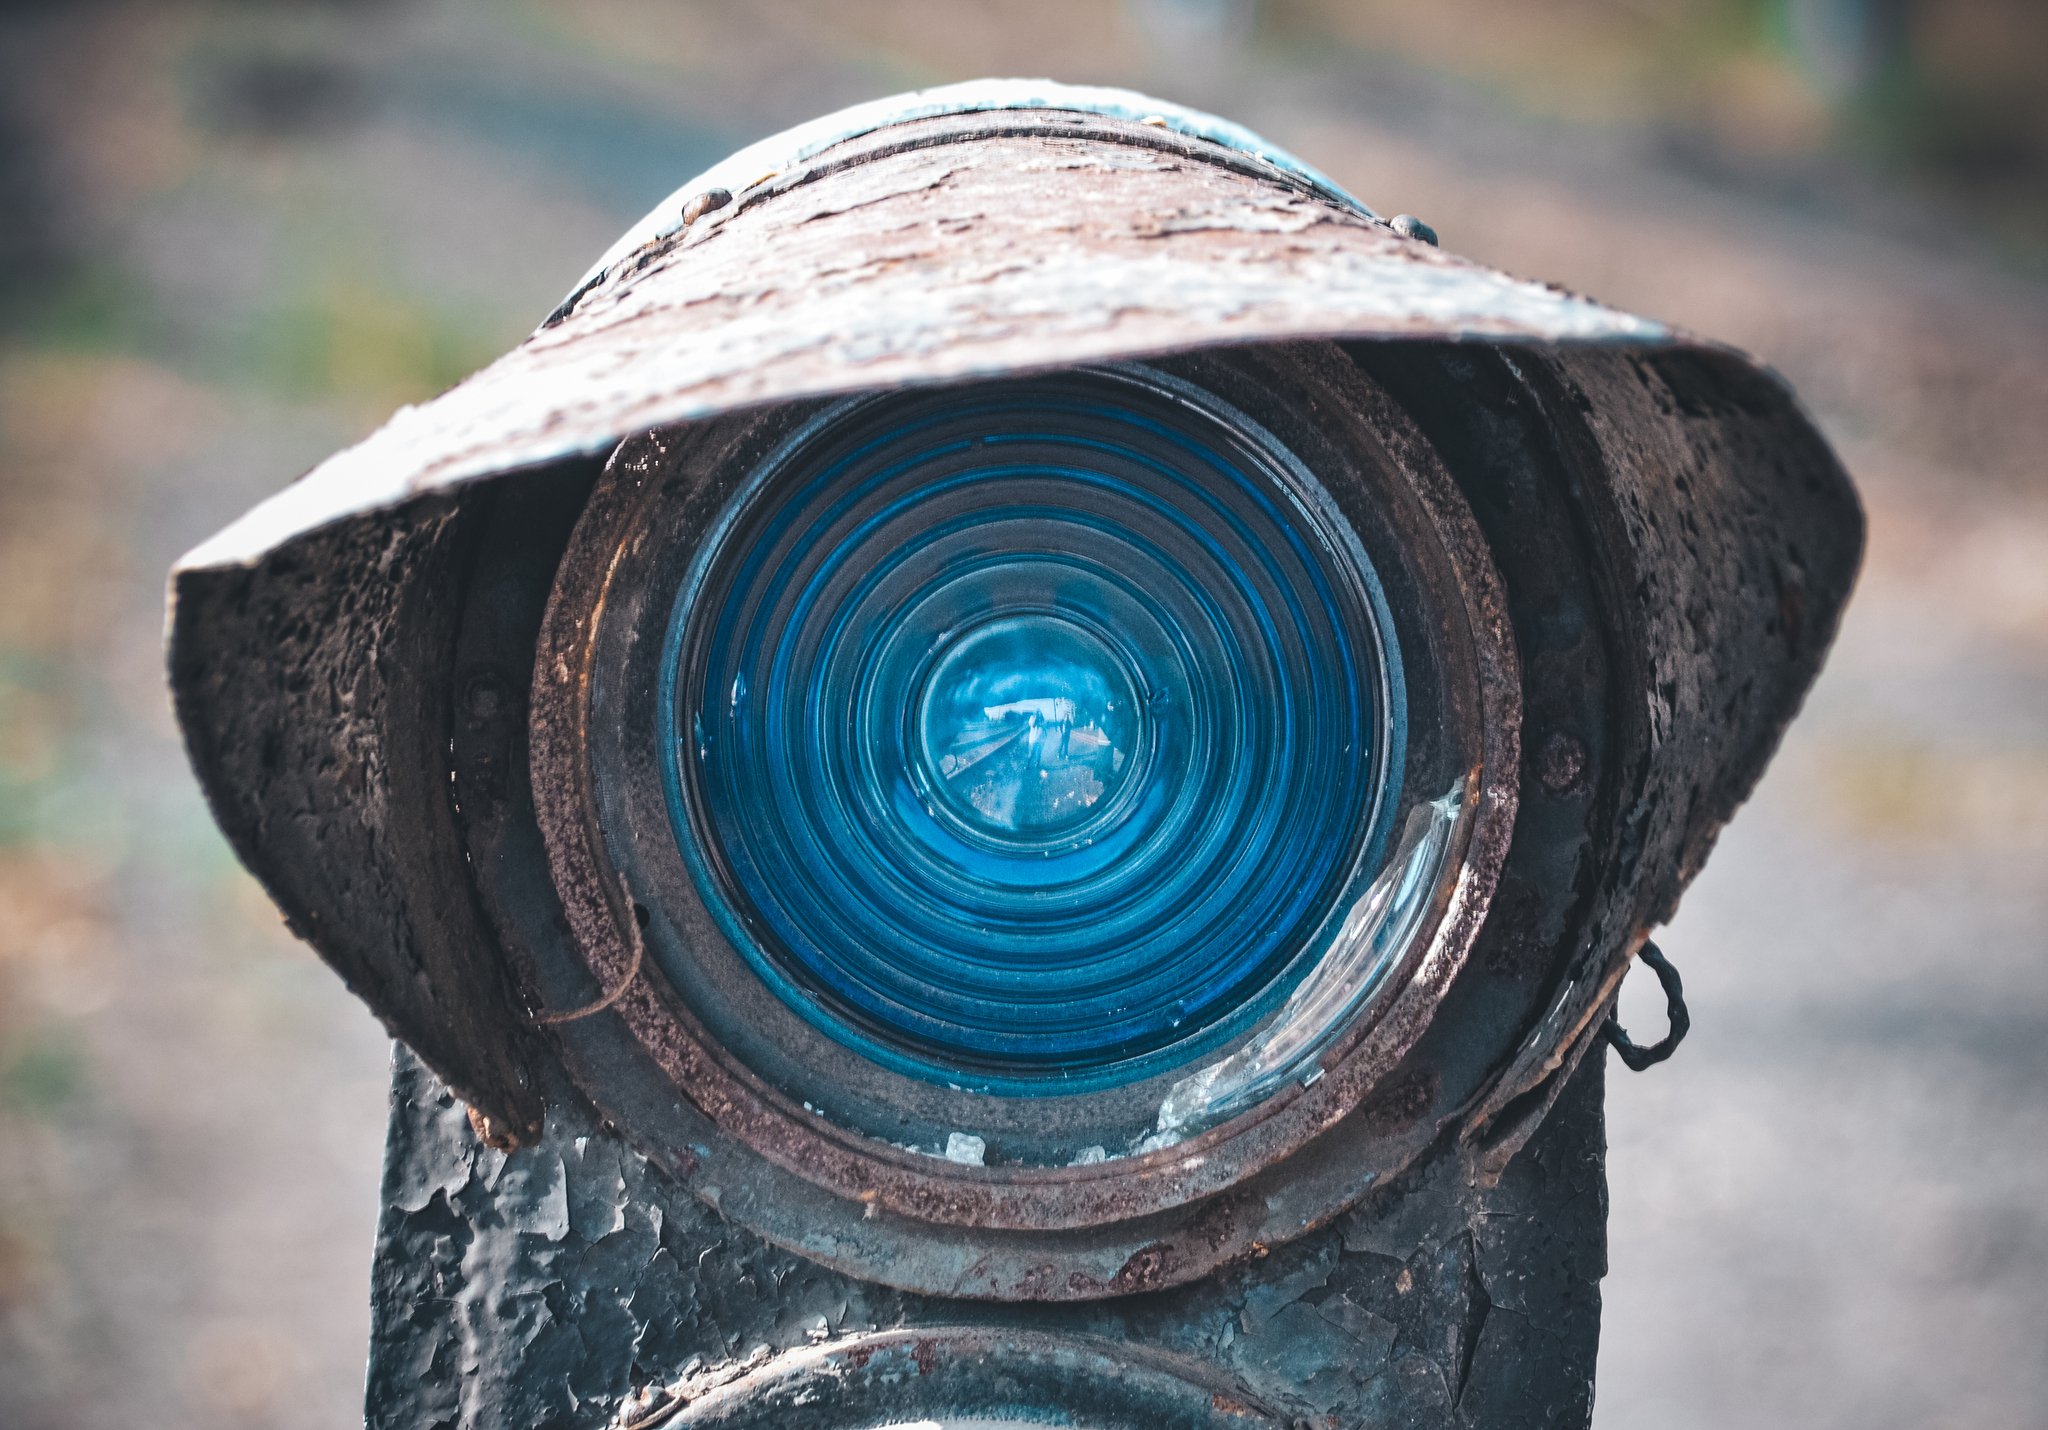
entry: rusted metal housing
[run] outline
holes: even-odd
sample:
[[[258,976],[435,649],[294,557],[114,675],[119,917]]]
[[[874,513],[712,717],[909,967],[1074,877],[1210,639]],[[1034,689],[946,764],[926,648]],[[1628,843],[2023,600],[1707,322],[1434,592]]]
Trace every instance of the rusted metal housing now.
[[[1032,86],[926,97],[755,147],[658,208],[519,349],[322,466],[186,557],[173,574],[170,664],[179,717],[216,817],[290,921],[504,1147],[536,1142],[562,1079],[681,1187],[773,1244],[854,1277],[932,1296],[1083,1302],[1183,1285],[1326,1226],[1370,1193],[1454,1157],[1469,1186],[1497,1179],[1561,1093],[1643,938],[1663,920],[1756,780],[1821,664],[1861,557],[1861,513],[1842,469],[1784,384],[1739,353],[1406,239],[1311,171],[1224,125],[1134,97]],[[1429,506],[1445,549],[1418,606],[1463,622],[1463,686],[1488,808],[1411,999],[1378,1009],[1319,1083],[1193,1142],[1128,1159],[1107,1178],[931,1166],[833,1134],[690,1041],[688,1012],[644,974],[604,1013],[541,1027],[538,1010],[580,1007],[614,987],[633,936],[596,866],[568,868],[541,812],[573,770],[545,748],[575,704],[596,637],[558,590],[600,580],[593,553],[631,556],[642,486],[675,476],[670,448],[739,441],[833,395],[1134,360],[1201,382],[1295,393],[1302,441],[1367,440]],[[684,203],[717,186],[734,198],[682,225]]]

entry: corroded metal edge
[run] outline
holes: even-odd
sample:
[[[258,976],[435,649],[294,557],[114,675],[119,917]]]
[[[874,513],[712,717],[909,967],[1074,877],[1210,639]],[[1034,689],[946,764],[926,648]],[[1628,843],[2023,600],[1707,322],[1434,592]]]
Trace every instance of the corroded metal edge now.
[[[605,450],[628,434],[762,403],[1283,338],[1445,337],[1505,341],[1666,343],[1678,336],[1666,326],[1457,258],[1393,231],[1281,166],[1247,167],[1243,152],[1174,129],[1070,110],[1014,109],[912,120],[825,147],[734,203],[611,261],[566,317],[430,403],[401,410],[367,440],[332,457],[185,556],[177,569],[249,564],[295,538],[340,519],[493,475]]]

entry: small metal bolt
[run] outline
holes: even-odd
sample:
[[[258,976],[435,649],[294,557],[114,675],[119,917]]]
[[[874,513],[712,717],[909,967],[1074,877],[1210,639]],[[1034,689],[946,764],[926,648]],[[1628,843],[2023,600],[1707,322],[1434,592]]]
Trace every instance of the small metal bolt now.
[[[687,227],[707,213],[723,208],[732,202],[732,194],[724,188],[713,188],[695,195],[685,202],[681,211],[682,224]]]
[[[1390,226],[1397,234],[1423,242],[1431,246],[1438,246],[1438,237],[1434,229],[1420,219],[1410,214],[1399,214],[1391,220]]]

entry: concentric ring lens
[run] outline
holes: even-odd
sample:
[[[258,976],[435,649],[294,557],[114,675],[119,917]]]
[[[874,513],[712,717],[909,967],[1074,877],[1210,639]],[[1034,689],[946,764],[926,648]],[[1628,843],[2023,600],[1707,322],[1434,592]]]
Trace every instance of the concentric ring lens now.
[[[1122,369],[859,400],[819,418],[756,471],[681,592],[671,626],[663,700],[674,737],[669,793],[677,837],[742,953],[798,1012],[836,1039],[934,1080],[972,1069],[1046,1080],[1049,1087],[1174,1047],[1192,1055],[1244,1028],[1304,972],[1325,919],[1383,818],[1398,678],[1381,636],[1385,608],[1364,553],[1307,471],[1247,418],[1161,375]]]

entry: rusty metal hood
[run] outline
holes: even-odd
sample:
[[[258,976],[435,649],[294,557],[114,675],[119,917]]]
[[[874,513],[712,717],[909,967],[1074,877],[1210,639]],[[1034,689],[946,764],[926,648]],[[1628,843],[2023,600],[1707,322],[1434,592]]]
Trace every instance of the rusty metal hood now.
[[[1401,235],[1325,177],[1236,124],[1124,91],[1008,79],[916,92],[844,110],[751,145],[680,188],[617,242],[542,328],[513,351],[432,401],[400,411],[367,440],[334,456],[183,558],[179,569],[250,563],[296,536],[343,518],[489,475],[606,449],[633,432],[763,403],[1273,339],[1423,337],[1533,342],[1661,344],[1675,336],[1664,325],[1473,263]],[[713,189],[734,199],[685,227],[683,205]]]

